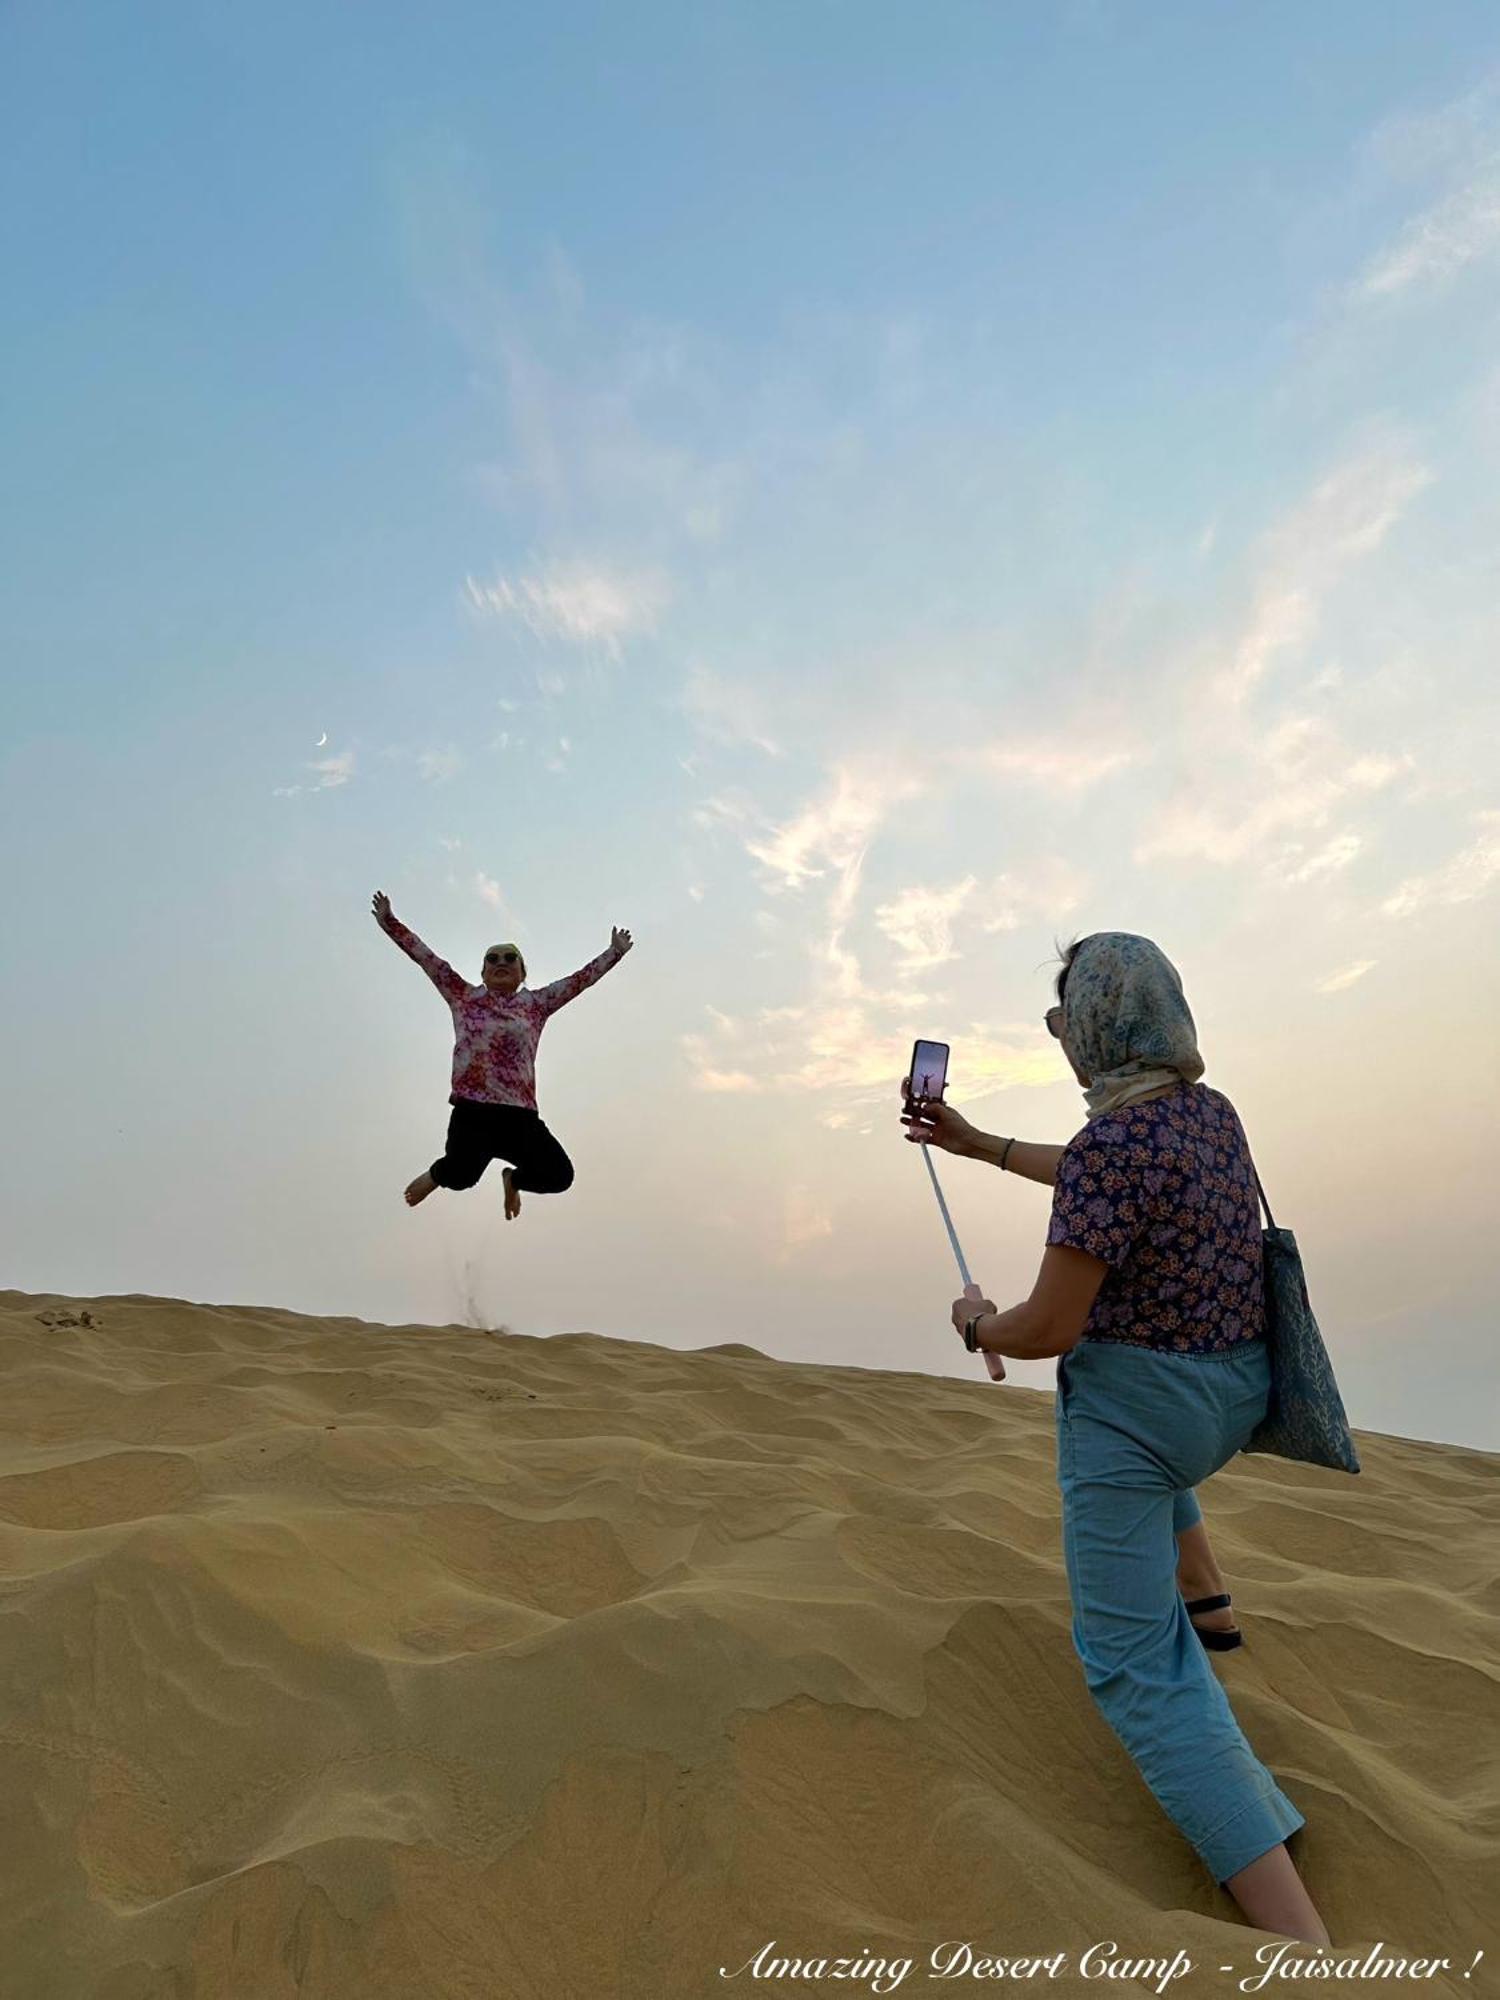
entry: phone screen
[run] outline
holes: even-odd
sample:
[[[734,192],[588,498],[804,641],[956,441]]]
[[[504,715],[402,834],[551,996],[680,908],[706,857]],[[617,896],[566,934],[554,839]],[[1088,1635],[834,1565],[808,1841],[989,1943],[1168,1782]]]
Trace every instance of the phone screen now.
[[[941,1099],[946,1082],[946,1070],[949,1050],[948,1045],[932,1041],[917,1040],[914,1045],[911,1069],[909,1074],[910,1092],[913,1098]]]

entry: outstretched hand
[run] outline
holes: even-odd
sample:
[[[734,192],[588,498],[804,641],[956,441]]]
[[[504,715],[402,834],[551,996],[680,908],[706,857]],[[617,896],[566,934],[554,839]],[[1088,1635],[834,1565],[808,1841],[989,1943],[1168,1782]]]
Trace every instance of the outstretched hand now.
[[[932,1146],[960,1157],[971,1156],[976,1133],[974,1127],[956,1108],[939,1100],[913,1098],[910,1091],[909,1079],[903,1079],[900,1086],[904,1107],[900,1120],[907,1128],[905,1136],[909,1142]]]
[[[611,937],[611,947],[618,955],[622,956],[632,948],[633,941],[629,929],[614,926]]]
[[[389,899],[383,891],[376,890],[372,899],[372,911],[378,923],[384,925],[391,916],[391,907]]]

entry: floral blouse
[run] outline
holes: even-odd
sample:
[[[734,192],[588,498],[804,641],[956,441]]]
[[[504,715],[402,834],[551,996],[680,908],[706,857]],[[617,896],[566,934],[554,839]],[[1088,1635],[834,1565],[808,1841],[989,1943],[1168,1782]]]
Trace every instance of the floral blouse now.
[[[466,1100],[536,1109],[535,1058],[541,1030],[551,1015],[601,978],[623,956],[611,947],[576,972],[534,991],[524,986],[508,997],[492,993],[483,984],[473,985],[427,947],[407,926],[391,915],[381,927],[424,970],[448,1003],[456,1032],[449,1104]]]
[[[1258,1196],[1245,1134],[1233,1106],[1221,1093],[1199,1082],[1095,1118],[1074,1137],[1059,1158],[1047,1243],[1078,1246],[1109,1264],[1081,1338],[1130,1344],[1192,1355],[1219,1353],[1264,1334],[1263,1241]]]

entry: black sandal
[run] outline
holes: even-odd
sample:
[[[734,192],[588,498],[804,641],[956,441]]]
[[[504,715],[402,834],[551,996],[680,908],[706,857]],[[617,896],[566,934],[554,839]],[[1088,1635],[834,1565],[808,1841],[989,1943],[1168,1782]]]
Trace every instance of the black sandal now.
[[[1225,1631],[1199,1628],[1195,1625],[1199,1638],[1206,1647],[1213,1650],[1231,1650],[1243,1644],[1243,1633],[1237,1628]],[[1232,1597],[1227,1593],[1203,1597],[1184,1604],[1189,1616],[1196,1612],[1204,1612],[1230,1607]]]

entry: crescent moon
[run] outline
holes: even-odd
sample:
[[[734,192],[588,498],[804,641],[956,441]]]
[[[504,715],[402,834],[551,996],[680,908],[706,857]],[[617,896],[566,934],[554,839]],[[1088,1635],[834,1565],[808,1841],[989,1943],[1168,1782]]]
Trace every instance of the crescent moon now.
[[[319,737],[318,744],[314,747],[322,747],[328,741],[326,731]]]

